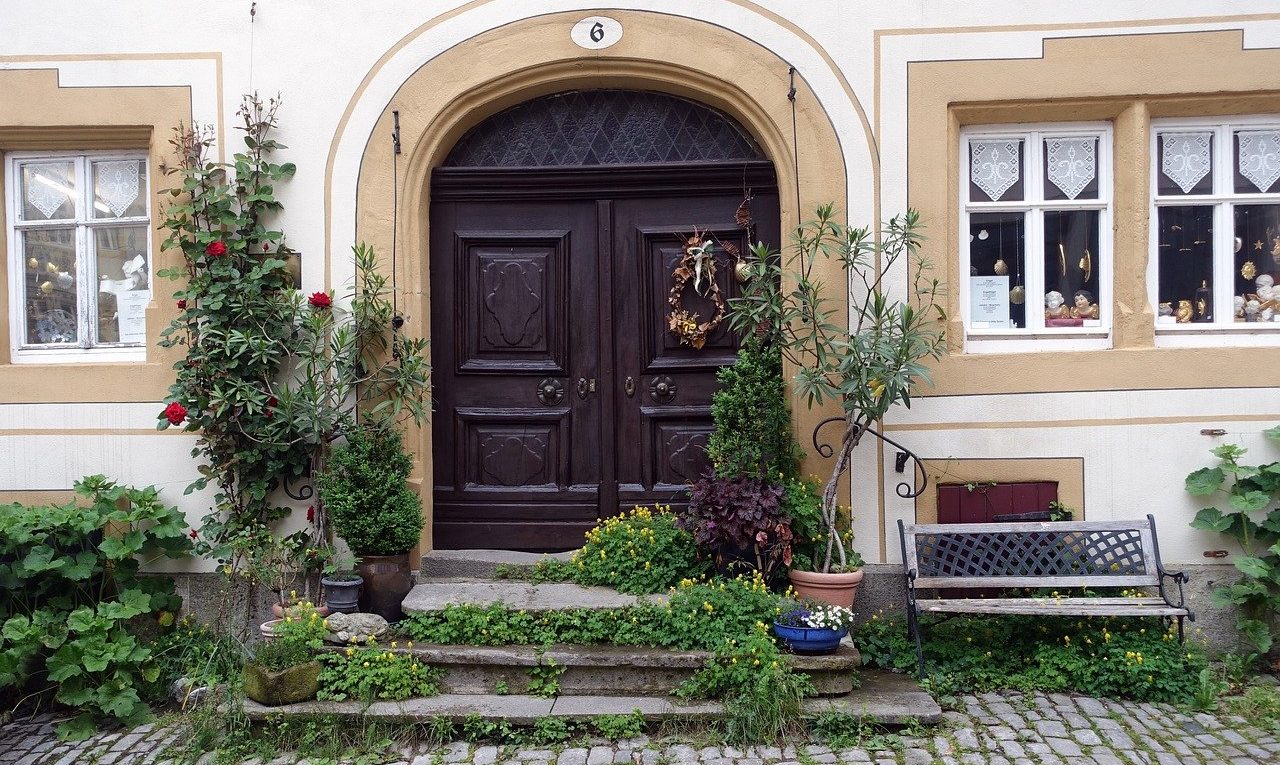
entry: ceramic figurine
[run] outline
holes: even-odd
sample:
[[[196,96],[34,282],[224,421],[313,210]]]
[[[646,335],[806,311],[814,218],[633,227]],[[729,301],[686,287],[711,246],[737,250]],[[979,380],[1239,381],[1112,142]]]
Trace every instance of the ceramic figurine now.
[[[1092,293],[1087,290],[1080,290],[1074,293],[1074,305],[1070,312],[1071,317],[1085,319],[1098,319],[1100,315],[1100,311],[1098,305],[1094,303]]]
[[[1244,297],[1245,296],[1237,295],[1233,297],[1233,313],[1236,318],[1244,318],[1244,309],[1246,301]]]
[[[1244,310],[1246,321],[1258,321],[1258,316],[1261,310],[1260,301],[1251,299],[1246,302]]]
[[[1263,308],[1259,315],[1260,321],[1265,322],[1271,322],[1274,320],[1275,312],[1273,308]]]
[[[1066,318],[1070,316],[1070,312],[1065,305],[1065,300],[1062,294],[1057,291],[1049,291],[1045,296],[1045,317],[1047,320],[1054,319]]]
[[[1160,302],[1158,308],[1158,315],[1162,317],[1173,317],[1174,313],[1171,302]]]
[[[1175,315],[1178,323],[1187,323],[1191,321],[1193,314],[1192,303],[1190,299],[1178,300],[1178,306]]]

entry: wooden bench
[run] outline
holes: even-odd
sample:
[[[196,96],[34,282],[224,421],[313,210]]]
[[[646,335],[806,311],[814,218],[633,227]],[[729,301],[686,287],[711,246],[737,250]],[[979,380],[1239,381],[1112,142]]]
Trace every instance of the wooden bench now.
[[[909,635],[915,640],[919,673],[924,671],[920,618],[924,613],[1077,616],[1153,616],[1177,620],[1179,641],[1183,639],[1183,618],[1194,620],[1194,614],[1185,607],[1182,587],[1187,575],[1167,572],[1161,564],[1154,519],[1150,514],[1142,521],[972,523],[968,524],[908,524],[898,521],[907,586]],[[948,590],[983,588],[1075,588],[1156,587],[1160,595],[1143,597],[966,597],[945,597]],[[937,590],[935,598],[920,598],[920,590]],[[1177,583],[1177,601],[1172,600],[1168,583]]]

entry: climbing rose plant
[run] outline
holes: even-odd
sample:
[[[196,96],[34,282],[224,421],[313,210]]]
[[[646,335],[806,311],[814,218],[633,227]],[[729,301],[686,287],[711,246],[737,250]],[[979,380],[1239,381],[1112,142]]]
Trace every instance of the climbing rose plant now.
[[[210,162],[206,156],[212,141],[210,129],[179,129],[173,143],[180,162],[169,171],[180,178],[162,225],[170,233],[164,247],[182,251],[183,264],[160,273],[182,283],[175,295],[180,314],[162,334],[162,346],[185,348],[166,407],[158,416],[158,429],[180,426],[199,435],[193,456],[201,458],[201,476],[187,491],[216,486],[215,504],[204,518],[196,542],[196,551],[219,559],[228,573],[250,566],[258,550],[272,538],[271,527],[291,511],[272,500],[282,482],[321,473],[331,443],[357,428],[393,428],[408,418],[420,425],[430,408],[430,374],[426,340],[405,338],[391,299],[391,290],[371,247],[355,246],[356,283],[341,302],[325,290],[303,297],[285,258],[296,254],[286,246],[284,234],[268,223],[281,208],[273,188],[296,172],[293,164],[272,162],[274,151],[285,148],[271,137],[280,101],[246,97],[240,111],[245,148],[228,164]],[[323,547],[329,541],[321,501],[308,509],[310,546]]]
[[[174,294],[180,313],[162,333],[162,347],[183,347],[186,355],[174,364],[176,377],[157,428],[182,427],[199,435],[192,456],[201,458],[200,475],[187,492],[216,485],[214,506],[204,518],[196,550],[226,560],[232,547],[288,514],[288,508],[274,506],[270,498],[283,476],[302,476],[308,460],[304,451],[264,434],[273,429],[272,390],[285,362],[298,308],[283,232],[268,226],[269,219],[282,208],[275,196],[275,185],[295,174],[294,164],[271,162],[272,154],[283,147],[271,137],[279,101],[246,97],[239,111],[245,146],[227,165],[206,158],[213,141],[212,128],[179,126],[171,143],[179,160],[167,172],[178,179],[161,225],[169,233],[163,247],[182,252],[182,264],[158,273],[182,283]]]

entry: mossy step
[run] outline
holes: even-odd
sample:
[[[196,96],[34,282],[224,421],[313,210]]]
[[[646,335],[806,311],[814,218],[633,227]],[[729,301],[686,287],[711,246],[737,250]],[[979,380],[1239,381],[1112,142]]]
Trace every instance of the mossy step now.
[[[490,647],[463,645],[415,644],[412,649],[402,647],[393,650],[400,653],[411,652],[425,663],[446,670],[441,686],[449,694],[488,695],[500,686],[515,694],[526,692],[530,678],[529,668],[553,662],[564,670],[558,679],[562,696],[579,696],[629,694],[640,695],[665,695],[705,666],[711,654],[706,651],[603,645],[555,645],[545,649],[535,646],[510,646]],[[860,655],[852,645],[845,644],[835,654],[823,656],[786,656],[792,667],[810,676],[818,693],[824,696],[845,695],[854,688]]]
[[[723,715],[723,706],[718,702],[682,702],[669,696],[635,695],[562,696],[551,699],[525,695],[501,695],[446,694],[435,697],[412,699],[401,702],[307,702],[269,708],[251,701],[244,701],[244,710],[250,719],[259,720],[276,716],[305,716],[326,715],[412,721],[445,718],[458,722],[474,716],[526,727],[542,717],[588,718],[608,714],[629,714],[637,710],[650,722],[673,718],[689,721],[709,721]],[[898,725],[913,721],[928,724],[940,723],[942,714],[938,704],[908,676],[879,671],[864,672],[862,687],[842,697],[804,700],[804,708],[807,713],[836,709],[880,724]]]
[[[498,566],[519,570],[532,568],[541,560],[549,558],[567,561],[573,552],[551,553],[533,553],[503,550],[470,549],[466,550],[433,550],[423,555],[419,571],[420,581],[450,579],[495,580]]]
[[[563,610],[628,608],[642,602],[663,603],[668,599],[664,594],[643,596],[627,595],[606,587],[591,587],[570,583],[545,583],[535,584],[523,581],[432,580],[415,586],[402,602],[402,609],[407,614],[440,611],[451,605],[487,606],[497,603],[510,609],[540,612]]]

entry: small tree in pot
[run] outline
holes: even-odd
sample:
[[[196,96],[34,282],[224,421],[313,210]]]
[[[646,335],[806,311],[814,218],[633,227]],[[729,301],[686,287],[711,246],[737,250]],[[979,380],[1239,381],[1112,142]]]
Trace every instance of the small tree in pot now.
[[[419,497],[407,483],[412,463],[404,450],[399,432],[391,427],[369,427],[349,432],[345,445],[335,448],[317,482],[320,497],[326,508],[334,531],[361,560],[357,570],[364,582],[360,602],[361,610],[381,615],[390,622],[402,618],[401,602],[413,586],[407,553],[417,545],[424,524]]]
[[[794,386],[810,407],[835,401],[842,409],[843,424],[830,473],[821,492],[821,509],[825,548],[814,558],[814,573],[793,572],[793,579],[811,580],[818,586],[835,583],[843,573],[846,596],[801,590],[803,594],[848,607],[862,573],[846,571],[855,560],[847,549],[848,515],[838,504],[838,483],[849,467],[851,455],[867,431],[895,404],[910,405],[911,392],[922,382],[929,382],[926,359],[940,357],[944,349],[942,288],[918,250],[922,241],[918,212],[911,210],[888,221],[878,240],[870,228],[849,228],[836,221],[833,205],[818,207],[816,218],[797,228],[790,253],[784,258],[760,244],[752,250],[751,277],[741,297],[731,301],[731,327],[745,333],[764,325],[777,333],[784,358],[796,367]],[[846,277],[847,291],[828,293],[813,271],[820,258],[838,260]],[[884,280],[898,262],[907,259],[903,298],[892,296]],[[849,327],[830,322],[845,301],[850,308]]]

